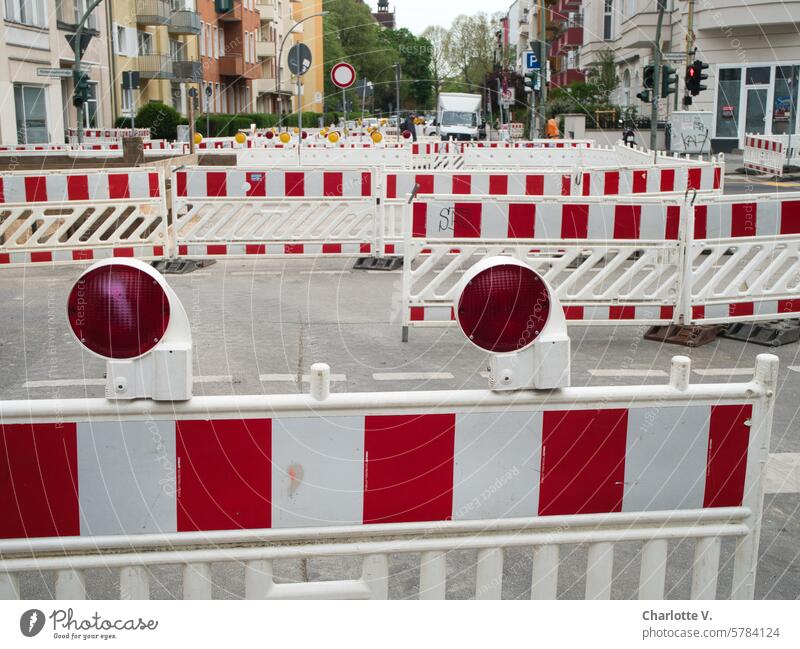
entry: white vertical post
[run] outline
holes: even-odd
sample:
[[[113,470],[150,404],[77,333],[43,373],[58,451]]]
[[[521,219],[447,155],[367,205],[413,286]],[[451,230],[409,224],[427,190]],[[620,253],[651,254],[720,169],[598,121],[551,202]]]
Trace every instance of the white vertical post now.
[[[272,560],[257,560],[247,562],[245,568],[245,599],[268,599],[271,591],[274,585]]]
[[[688,193],[681,205],[680,221],[682,236],[679,243],[679,264],[680,270],[679,275],[678,300],[673,316],[673,323],[687,325],[691,324],[692,314],[691,310],[693,287],[692,275],[693,259],[694,229],[694,198],[690,199]]]
[[[753,599],[755,590],[755,580],[763,507],[764,478],[768,459],[779,362],[778,358],[771,354],[759,354],[756,360],[754,382],[758,384],[764,392],[764,396],[753,405],[750,436],[748,448],[743,506],[748,508],[751,513],[745,521],[749,531],[746,536],[737,540],[734,558],[734,570],[731,599]]]
[[[670,386],[679,391],[685,391],[689,388],[691,369],[691,358],[684,356],[674,356],[671,361],[670,380]]]
[[[476,586],[476,599],[483,600],[497,600],[501,598],[503,574],[503,552],[502,548],[490,548],[479,551],[478,556]]]
[[[660,600],[664,598],[668,544],[667,539],[654,539],[645,542],[642,549],[640,574],[639,595],[639,600]]]
[[[613,558],[614,544],[609,542],[592,543],[589,547],[588,554],[585,596],[586,600],[605,600],[610,599],[613,570]]]
[[[212,583],[211,568],[210,564],[204,563],[198,563],[194,564],[188,564],[184,567],[183,576],[183,597],[187,600],[210,600],[212,597]]]
[[[705,537],[697,540],[694,554],[691,596],[692,600],[710,600],[715,599],[716,595],[718,572],[720,555],[721,541],[718,537]]]
[[[85,577],[82,571],[68,569],[57,571],[55,583],[55,591],[56,599],[62,600],[66,599],[75,600],[82,600],[86,598]]]
[[[0,600],[12,600],[20,598],[19,581],[17,574],[13,573],[0,573]]]
[[[446,591],[446,553],[442,551],[430,551],[421,553],[420,567],[419,600],[441,600],[445,599]]]
[[[310,369],[310,394],[316,401],[324,401],[329,397],[330,389],[331,374],[329,365],[324,363],[313,363]]]
[[[146,568],[142,566],[131,566],[120,569],[120,600],[148,600],[150,595],[148,574]]]
[[[384,600],[388,599],[388,555],[370,555],[364,558],[362,569],[362,579],[367,585],[371,592],[370,599],[377,600]]]
[[[532,599],[539,600],[556,600],[557,594],[559,559],[559,548],[556,544],[533,547],[532,586]]]

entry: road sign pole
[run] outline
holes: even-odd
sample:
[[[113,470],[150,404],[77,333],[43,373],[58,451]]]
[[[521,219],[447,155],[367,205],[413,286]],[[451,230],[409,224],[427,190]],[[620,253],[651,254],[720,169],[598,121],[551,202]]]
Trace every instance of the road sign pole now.
[[[299,139],[298,144],[298,152],[302,144],[302,101],[301,94],[302,90],[301,85],[301,74],[302,70],[301,59],[301,48],[298,47],[296,51],[297,81],[297,92],[298,124],[298,135]]]

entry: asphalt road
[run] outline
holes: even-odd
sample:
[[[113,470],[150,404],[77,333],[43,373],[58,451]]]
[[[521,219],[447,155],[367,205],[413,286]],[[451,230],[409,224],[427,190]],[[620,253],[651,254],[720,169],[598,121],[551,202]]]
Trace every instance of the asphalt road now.
[[[399,322],[401,272],[354,272],[351,260],[291,260],[221,262],[192,274],[167,276],[187,310],[194,337],[195,394],[259,394],[296,392],[308,388],[299,378],[317,360],[331,364],[335,392],[474,388],[485,387],[487,381],[480,374],[487,359],[453,328],[412,329],[409,343],[402,343]],[[82,351],[68,331],[64,311],[66,293],[82,267],[64,267],[2,270],[0,285],[0,399],[102,396],[103,362]],[[800,344],[776,349],[781,363],[756,593],[761,598],[800,598],[800,398]],[[571,327],[573,385],[602,385],[666,383],[671,355],[688,354],[693,360],[693,381],[743,381],[763,347],[722,339],[696,350],[644,341],[642,326],[609,327]],[[530,554],[516,550],[506,555],[504,597],[525,597],[530,587]],[[633,597],[638,576],[638,558],[634,548],[621,546],[615,557],[614,597]],[[563,554],[560,594],[568,598],[582,597],[585,548],[578,546]],[[674,584],[669,597],[688,597],[691,550],[686,543],[671,547],[669,580]],[[418,568],[415,557],[394,557],[392,597],[415,597]],[[450,560],[450,573],[459,575],[447,593],[452,597],[467,597],[474,582],[474,554],[454,553]],[[216,597],[242,597],[242,567],[217,567]],[[173,568],[153,571],[153,597],[179,597],[179,572]],[[90,597],[116,597],[117,577],[100,571],[89,575]],[[49,597],[53,578],[29,574],[22,583],[24,597]],[[356,568],[319,559],[308,564],[309,578],[328,578]],[[289,563],[277,572],[289,580],[301,578],[298,565]],[[727,563],[719,584],[723,596],[731,581]]]

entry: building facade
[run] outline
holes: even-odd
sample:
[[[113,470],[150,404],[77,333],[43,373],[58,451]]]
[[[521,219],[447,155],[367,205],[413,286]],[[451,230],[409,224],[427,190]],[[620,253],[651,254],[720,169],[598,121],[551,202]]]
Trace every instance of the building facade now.
[[[584,82],[586,78],[585,72],[581,66],[581,53],[584,37],[583,12],[582,0],[557,0],[548,7],[549,17],[548,24],[551,28],[548,38],[551,44],[550,51],[551,72],[549,88],[565,88],[575,82]]]
[[[797,35],[800,24],[800,3],[769,0],[750,0],[746,3],[728,0],[698,0],[694,3],[693,22],[694,46],[698,50],[686,57],[689,2],[669,0],[662,30],[663,51],[683,56],[674,64],[680,75],[678,102],[683,95],[686,62],[697,58],[709,64],[707,89],[693,99],[691,110],[712,111],[711,128],[712,145],[716,151],[727,151],[742,147],[745,133],[785,134],[798,132],[797,93],[800,64],[800,40]],[[607,47],[615,52],[620,83],[614,99],[619,105],[636,107],[641,114],[649,109],[635,98],[642,87],[642,68],[652,61],[652,43],[655,38],[657,16],[656,3],[649,0],[584,0],[586,25],[581,62],[586,65],[597,59],[598,52]],[[662,100],[660,115],[666,115],[676,108],[674,96],[668,101]]]
[[[113,119],[105,11],[100,8],[95,10],[86,23],[86,30],[91,39],[83,55],[82,66],[90,75],[90,99],[80,117],[72,102],[74,52],[67,39],[75,34],[77,24],[88,6],[85,0],[3,0],[3,19],[0,25],[0,95],[4,99],[0,117],[0,143],[17,144],[65,141],[65,128],[75,128],[80,122],[85,127],[109,126]]]
[[[199,49],[203,72],[202,111],[228,114],[254,112],[257,108],[251,81],[260,77],[261,69],[256,50],[256,44],[261,27],[261,18],[256,6],[256,0],[197,0],[201,23]]]
[[[188,111],[188,88],[201,80],[201,74],[197,38],[200,31],[200,19],[192,0],[107,0],[106,6],[111,37],[110,76],[113,81],[112,102],[115,116],[131,116],[144,104],[153,101],[166,103],[185,115]],[[139,72],[139,88],[128,92],[123,90],[123,76],[124,72]]]
[[[289,110],[292,92],[289,76],[283,72],[288,70],[286,60],[294,37],[290,36],[286,39],[283,50],[280,51],[281,42],[293,23],[292,18],[292,7],[296,4],[286,0],[257,0],[256,8],[259,15],[260,23],[257,34],[256,51],[259,67],[258,77],[252,80],[251,84],[255,105],[255,111],[263,113],[281,113],[281,102],[283,98],[283,108]],[[282,59],[280,86],[278,82],[278,65],[279,55]]]
[[[308,46],[312,55],[312,65],[308,72],[302,76],[301,83],[302,111],[324,112],[324,63],[323,40],[323,20],[322,15],[305,20],[295,31],[296,35],[295,42],[302,42]],[[293,21],[300,21],[323,11],[323,0],[302,0],[293,4]],[[297,110],[296,101],[293,108]]]

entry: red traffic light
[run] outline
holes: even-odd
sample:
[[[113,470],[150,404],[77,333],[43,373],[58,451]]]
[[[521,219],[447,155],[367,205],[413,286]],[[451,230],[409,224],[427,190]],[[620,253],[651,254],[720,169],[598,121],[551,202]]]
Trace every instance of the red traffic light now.
[[[550,299],[548,289],[541,277],[530,268],[514,264],[498,264],[481,271],[468,282],[459,299],[456,316],[457,322],[467,337],[477,346],[487,351],[500,353],[519,351],[531,345],[543,330],[550,314]]]
[[[695,76],[696,72],[696,70],[694,66],[689,66],[688,69],[688,76],[693,77]]]
[[[170,321],[170,306],[168,296],[155,278],[139,268],[124,264],[111,263],[90,269],[80,277],[71,290],[67,304],[67,312],[69,324],[75,336],[90,351],[110,359],[128,359],[138,357],[153,349],[163,337]]]

